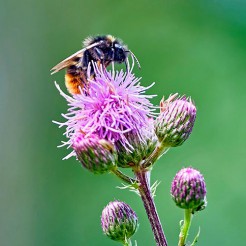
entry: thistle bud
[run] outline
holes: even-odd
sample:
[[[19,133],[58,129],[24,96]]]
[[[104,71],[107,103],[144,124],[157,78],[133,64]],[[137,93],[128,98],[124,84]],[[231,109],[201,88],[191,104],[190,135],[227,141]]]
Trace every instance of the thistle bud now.
[[[130,206],[123,202],[117,201],[118,200],[111,202],[106,206],[102,212],[101,220],[101,224],[103,231],[107,236],[113,240],[121,242],[125,242],[125,240],[129,239],[136,231],[138,227],[138,219],[136,213],[132,210]]]
[[[182,97],[178,98],[176,94],[169,97],[166,101],[163,99],[160,104],[160,114],[157,118],[155,122],[155,131],[158,138],[160,142],[162,142],[165,146],[170,147],[174,147],[179,146],[190,136],[196,117],[196,107],[192,102],[190,98]]]
[[[203,176],[200,172],[190,167],[188,168],[184,168],[179,171],[174,178],[172,182],[171,189],[171,195],[174,201],[178,207],[185,209],[192,209],[193,212],[201,210],[205,208],[206,206],[206,186],[205,181]]]
[[[92,172],[96,174],[101,174],[110,171],[115,165],[117,158],[117,154],[113,144],[108,141],[101,139],[96,135],[94,134],[87,137],[82,133],[77,133],[74,137],[72,142],[72,146],[75,152],[78,159],[85,168]]]
[[[118,161],[117,165],[124,168],[139,165],[140,162],[152,153],[156,146],[158,140],[154,131],[153,125],[153,121],[151,120],[148,122],[150,123],[149,128],[145,128],[140,131],[137,133],[130,132],[130,133],[125,134],[126,140],[127,138],[128,145],[127,147],[122,145],[120,141],[116,142],[116,146],[118,154]]]

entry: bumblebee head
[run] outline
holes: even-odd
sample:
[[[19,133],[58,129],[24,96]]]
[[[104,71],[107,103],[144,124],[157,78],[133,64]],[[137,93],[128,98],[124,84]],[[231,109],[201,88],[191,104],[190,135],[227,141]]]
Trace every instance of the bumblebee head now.
[[[126,47],[118,43],[114,43],[112,48],[113,56],[113,60],[118,63],[120,63],[125,62],[127,57],[128,53],[126,50]]]
[[[139,69],[141,68],[140,64],[137,58],[132,51],[128,49],[126,45],[124,45],[120,42],[115,41],[113,44],[112,50],[113,56],[113,61],[120,63],[125,63],[127,68],[128,68],[128,56],[130,52],[132,59],[136,61]]]

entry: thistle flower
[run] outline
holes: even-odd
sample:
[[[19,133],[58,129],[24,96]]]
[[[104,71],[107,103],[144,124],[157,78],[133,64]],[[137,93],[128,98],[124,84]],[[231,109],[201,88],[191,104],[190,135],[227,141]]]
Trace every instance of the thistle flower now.
[[[113,240],[121,242],[124,242],[132,236],[136,231],[138,227],[138,219],[136,213],[132,210],[130,206],[123,202],[117,201],[118,200],[111,202],[106,206],[102,212],[101,220],[101,224],[103,231],[107,236]]]
[[[150,87],[144,87],[139,84],[140,79],[135,77],[132,71],[132,67],[128,72],[119,71],[121,72],[115,71],[109,72],[93,63],[96,78],[89,80],[89,87],[87,95],[83,93],[75,95],[72,97],[67,95],[61,91],[60,87],[56,83],[56,86],[60,92],[60,93],[68,102],[69,108],[67,114],[63,114],[63,117],[68,120],[63,123],[56,122],[60,127],[64,126],[66,127],[66,131],[65,135],[69,140],[63,144],[66,145],[71,146],[74,133],[75,134],[81,131],[85,134],[85,138],[93,134],[97,135],[99,139],[105,139],[113,144],[117,141],[121,143],[126,149],[133,149],[133,148],[127,139],[126,134],[133,133],[139,135],[139,140],[143,142],[145,141],[141,135],[141,129],[147,126],[149,117],[153,116],[153,106],[148,99],[153,97],[153,95],[144,95],[145,91]],[[90,78],[90,67],[88,70],[88,78]]]
[[[174,178],[172,182],[171,189],[171,195],[174,201],[178,207],[185,209],[192,209],[194,213],[194,211],[203,210],[206,206],[206,186],[205,181],[203,176],[200,172],[190,167],[188,168],[184,168],[179,171]]]
[[[181,97],[177,97],[177,94],[170,96],[166,101],[162,100],[160,104],[160,110],[161,110],[160,114],[157,118],[155,124],[155,130],[160,142],[162,142],[165,146],[170,147],[174,147],[179,146],[190,136],[196,117],[196,108],[192,102],[190,98],[186,98],[185,96]]]
[[[78,159],[85,168],[94,173],[97,174],[108,172],[114,167],[117,159],[117,154],[115,149],[113,145],[109,142],[107,140],[101,139],[97,136],[93,134],[86,138],[83,133],[79,132],[74,135],[72,141],[72,147],[74,150]]]

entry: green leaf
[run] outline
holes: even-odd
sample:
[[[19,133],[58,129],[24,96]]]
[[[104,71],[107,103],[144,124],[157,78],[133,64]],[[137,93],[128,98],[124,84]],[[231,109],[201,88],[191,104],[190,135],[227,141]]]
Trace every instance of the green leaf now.
[[[195,238],[194,239],[194,240],[190,246],[194,246],[198,241],[198,240],[200,233],[200,226],[197,234]]]

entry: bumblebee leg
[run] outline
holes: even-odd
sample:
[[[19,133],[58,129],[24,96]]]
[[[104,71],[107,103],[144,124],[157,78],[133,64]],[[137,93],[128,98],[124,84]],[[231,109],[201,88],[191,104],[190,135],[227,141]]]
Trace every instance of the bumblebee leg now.
[[[98,48],[94,47],[96,48],[93,48],[93,52],[95,56],[95,59],[98,60],[104,60],[105,57],[103,51]]]
[[[125,61],[125,64],[127,73],[129,73],[130,70],[130,66],[128,56]]]
[[[82,69],[86,70],[87,69],[89,64],[91,60],[91,56],[88,50],[86,50],[81,58],[81,63]]]

